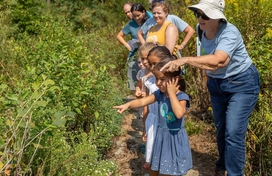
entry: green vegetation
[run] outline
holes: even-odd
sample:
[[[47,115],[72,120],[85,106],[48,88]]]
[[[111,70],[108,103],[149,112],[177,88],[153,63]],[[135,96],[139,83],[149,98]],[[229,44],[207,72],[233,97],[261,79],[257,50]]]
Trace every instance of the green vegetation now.
[[[126,59],[127,51],[116,41],[115,36],[127,20],[122,11],[122,5],[126,0],[92,0],[70,1],[64,0],[2,0],[0,7],[1,38],[0,55],[0,174],[4,172],[7,165],[11,165],[13,175],[117,175],[117,168],[113,161],[107,159],[106,154],[112,145],[112,138],[120,133],[120,128],[122,117],[112,109],[113,105],[121,103],[121,98],[126,92]],[[230,22],[234,23],[241,31],[250,54],[260,73],[262,89],[257,107],[251,118],[247,138],[247,151],[248,159],[246,169],[246,175],[267,175],[272,172],[272,145],[271,141],[272,137],[271,72],[272,67],[271,54],[272,29],[271,12],[272,4],[270,0],[257,0],[245,1],[232,0],[227,2],[226,15]],[[189,92],[194,98],[194,102],[204,109],[210,107],[209,102],[201,106],[203,92],[200,71],[194,68],[188,68],[187,79]],[[192,13],[185,7],[196,2],[181,0],[169,0],[172,6],[172,13],[180,16],[192,26],[197,25]],[[188,121],[187,130],[191,133],[199,133],[203,124],[194,125],[198,122]],[[194,38],[182,55],[195,55]],[[147,7],[147,0],[140,0],[143,4]]]

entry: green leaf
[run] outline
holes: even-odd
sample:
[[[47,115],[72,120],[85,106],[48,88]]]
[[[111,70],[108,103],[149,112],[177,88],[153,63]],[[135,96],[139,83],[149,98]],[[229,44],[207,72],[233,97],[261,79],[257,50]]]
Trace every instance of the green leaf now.
[[[51,124],[47,124],[46,122],[44,124],[46,127],[55,128],[57,127]]]
[[[4,97],[0,97],[0,102],[4,102],[5,100],[5,98]]]
[[[50,85],[54,85],[55,83],[53,80],[49,79],[47,79],[44,83],[44,85],[47,85],[45,86]]]
[[[96,111],[94,114],[96,119],[100,118],[99,117],[99,113]]]
[[[90,92],[82,91],[81,90],[81,94],[86,95],[90,94],[88,93]]]
[[[15,94],[10,94],[6,96],[8,97],[7,98],[11,100],[18,101],[18,96]]]
[[[35,104],[36,106],[41,107],[46,107],[47,104],[49,104],[45,101],[37,101]]]
[[[44,80],[48,77],[46,75],[42,74],[43,81]]]
[[[60,92],[60,90],[59,86],[51,86],[48,90],[53,92],[55,90],[59,90]]]
[[[115,69],[116,67],[117,66],[111,64],[107,66],[111,67],[109,68]]]
[[[40,149],[44,148],[42,145],[34,143],[32,143],[35,148],[40,148]]]
[[[6,84],[1,84],[0,87],[0,89],[4,90],[5,89],[8,87]]]
[[[58,119],[54,120],[55,121],[51,124],[58,127],[65,127],[66,121],[66,119]]]
[[[69,117],[73,117],[77,114],[75,112],[69,111],[65,114],[65,116]]]
[[[41,83],[36,82],[32,84],[32,88],[35,90],[37,90],[39,88],[40,84]]]
[[[65,114],[67,112],[63,111],[58,111],[54,113],[54,117],[57,119],[61,119]]]
[[[75,110],[78,114],[82,114],[81,110],[79,108],[75,108]]]
[[[32,97],[33,99],[37,99],[39,97],[39,93],[36,91],[32,93]]]

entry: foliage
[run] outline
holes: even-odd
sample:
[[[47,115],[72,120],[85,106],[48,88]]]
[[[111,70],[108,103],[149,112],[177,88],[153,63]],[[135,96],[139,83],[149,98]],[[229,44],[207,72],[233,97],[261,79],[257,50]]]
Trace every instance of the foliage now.
[[[106,45],[109,41],[111,33],[103,38],[103,32],[98,31],[87,34],[83,31],[73,32],[73,24],[64,18],[54,18],[54,15],[44,11],[46,18],[40,21],[39,32],[34,36],[29,32],[25,31],[20,34],[20,38],[5,38],[5,46],[0,46],[1,54],[1,91],[0,108],[2,113],[0,121],[1,125],[0,149],[1,153],[0,159],[1,173],[8,164],[12,165],[14,174],[47,175],[76,175],[73,173],[90,173],[90,175],[106,175],[110,173],[114,175],[116,171],[114,163],[105,160],[105,154],[112,144],[110,139],[119,133],[121,118],[111,107],[121,101],[120,90],[115,87],[123,81],[115,78],[114,60],[108,61],[110,54],[103,52],[100,48],[101,43]],[[107,47],[112,50],[114,54],[118,54],[119,50],[113,49],[115,45],[111,44]],[[95,167],[90,168],[90,164]],[[102,51],[97,53],[93,51]]]
[[[201,123],[197,121],[192,119],[187,119],[189,120],[186,120],[185,126],[187,134],[190,136],[191,135],[196,135],[201,133],[199,132],[201,132],[203,128],[203,124],[199,124]]]
[[[271,101],[272,93],[267,91],[260,94],[258,108],[253,114],[250,120],[248,130],[247,141],[247,151],[248,157],[246,170],[248,175],[269,175],[272,171],[272,133],[272,122]]]
[[[11,10],[11,18],[14,25],[15,23],[18,27],[20,32],[27,32],[31,34],[37,34],[39,31],[39,27],[40,21],[42,18],[42,10],[44,3],[41,2],[43,1],[35,0],[17,0],[13,2],[15,3],[10,4]]]
[[[50,0],[45,1],[33,0],[2,0],[0,7],[1,38],[0,53],[0,82],[0,134],[0,174],[11,163],[14,174],[31,175],[116,175],[117,170],[114,163],[106,160],[106,153],[111,147],[112,136],[119,134],[121,118],[111,107],[121,102],[121,95],[125,92],[126,68],[126,62],[127,50],[116,41],[115,36],[127,21],[122,11],[122,6],[127,0],[95,0],[91,1],[83,0],[78,1]],[[258,105],[250,120],[247,142],[248,158],[246,168],[246,175],[264,175],[272,172],[270,168],[272,163],[271,148],[271,70],[271,39],[272,34],[271,9],[272,3],[268,0],[257,0],[245,1],[232,0],[226,2],[226,9],[225,13],[229,21],[238,27],[243,37],[248,51],[259,71],[261,80],[261,93]],[[204,113],[210,106],[203,88],[201,71],[192,67],[187,67],[186,77],[189,94],[193,97],[195,105],[199,105]],[[196,25],[197,21],[187,6],[198,2],[194,0],[169,0],[171,7],[171,13],[179,16],[193,27]],[[189,120],[186,127],[189,133],[196,134],[201,130],[202,126],[193,121]],[[181,55],[195,55],[195,37],[194,37]],[[140,0],[144,5],[148,8],[147,1]],[[181,41],[184,34],[180,34]]]

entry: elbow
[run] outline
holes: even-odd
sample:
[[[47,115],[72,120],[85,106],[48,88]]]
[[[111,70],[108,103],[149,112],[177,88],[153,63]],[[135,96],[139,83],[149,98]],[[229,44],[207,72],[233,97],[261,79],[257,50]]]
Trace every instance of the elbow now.
[[[175,117],[178,119],[179,119],[183,118],[184,114],[185,116],[186,110],[182,110],[182,111],[175,113]]]
[[[188,32],[186,33],[190,36],[194,35],[195,34],[195,30],[190,26],[186,26],[188,27],[184,30]]]
[[[181,114],[180,114],[175,117],[178,119],[179,119],[183,118],[184,114],[185,113]]]

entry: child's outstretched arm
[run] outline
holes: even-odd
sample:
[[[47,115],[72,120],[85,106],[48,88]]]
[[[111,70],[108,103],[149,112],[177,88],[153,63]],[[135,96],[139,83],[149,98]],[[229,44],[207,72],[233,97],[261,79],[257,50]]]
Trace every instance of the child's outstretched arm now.
[[[143,98],[134,100],[129,102],[122,105],[117,106],[113,106],[113,108],[117,109],[117,112],[121,114],[123,112],[128,109],[132,109],[142,107],[150,104],[155,102],[156,100],[154,95],[152,93],[151,95]]]
[[[176,95],[179,90],[179,87],[178,82],[179,78],[172,78],[172,79],[168,81],[167,86],[167,92],[169,96],[171,104],[171,105],[173,112],[176,117],[176,118],[180,119],[185,115],[186,111],[186,105],[187,101],[185,100],[183,100],[179,101]]]

